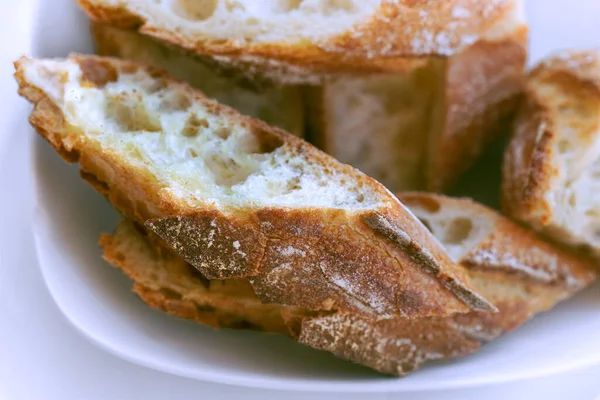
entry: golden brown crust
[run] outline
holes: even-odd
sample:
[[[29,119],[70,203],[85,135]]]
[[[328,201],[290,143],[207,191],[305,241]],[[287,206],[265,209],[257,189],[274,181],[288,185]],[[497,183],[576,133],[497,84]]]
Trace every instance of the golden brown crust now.
[[[297,75],[304,71],[309,82],[313,76],[346,73],[403,72],[414,66],[415,58],[431,56],[445,56],[456,53],[481,38],[491,38],[502,37],[506,31],[518,24],[519,4],[513,0],[502,0],[491,2],[471,0],[384,1],[373,14],[347,31],[337,35],[293,43],[277,43],[244,42],[232,39],[219,40],[201,35],[195,38],[186,37],[174,28],[160,28],[125,3],[114,6],[102,4],[102,0],[78,0],[79,4],[94,21],[130,29],[138,29],[143,33],[201,54],[221,57],[224,63],[246,66],[258,65],[263,72],[268,74],[271,67],[277,69],[276,74],[284,76]]]
[[[399,216],[378,214],[359,216],[348,215],[340,210],[299,210],[261,209],[239,222],[231,217],[213,214],[166,218],[145,222],[150,230],[165,240],[171,247],[209,279],[220,279],[248,277],[260,299],[264,302],[295,306],[311,310],[340,310],[377,315],[399,315],[412,318],[420,314],[429,315],[443,315],[445,306],[440,300],[445,297],[443,287],[460,299],[472,309],[489,310],[489,303],[477,293],[461,283],[462,277],[446,270],[436,260],[443,255],[432,248],[433,255],[423,244],[426,238],[417,236],[417,225],[407,220],[400,224],[407,232],[395,225],[395,231],[401,231],[406,241],[400,242],[379,224],[382,219],[389,227],[403,219]],[[232,257],[230,242],[236,239],[238,245]],[[432,286],[429,282],[432,276],[441,286]],[[205,242],[210,238],[211,244]]]
[[[454,208],[466,209],[473,218],[490,219],[490,234],[482,239],[461,261],[468,269],[478,292],[492,300],[499,309],[498,313],[474,312],[443,318],[436,317],[415,319],[399,318],[383,319],[338,312],[314,312],[296,308],[280,307],[278,317],[272,319],[285,322],[291,336],[302,343],[318,349],[331,352],[342,358],[365,365],[387,374],[405,375],[427,362],[443,358],[461,357],[475,352],[481,345],[517,328],[537,313],[547,310],[597,279],[594,263],[546,243],[529,231],[507,220],[491,210],[466,199],[457,199],[422,193],[409,193],[400,195],[405,203],[416,209],[423,208],[429,212],[442,212]],[[268,325],[258,317],[269,313],[247,308],[240,315],[261,327]],[[188,317],[177,303],[170,309],[160,302],[158,307],[172,314]],[[206,301],[215,306],[215,316],[222,316],[221,303],[213,299],[214,294],[208,294]],[[140,277],[127,272],[126,262],[143,262],[143,259],[122,261],[110,260],[121,267],[136,281]],[[119,233],[125,222],[112,236],[114,242],[127,242],[127,236]],[[488,257],[491,248],[500,258]],[[254,296],[245,293],[245,298],[257,300]],[[186,276],[185,270],[175,276]],[[302,292],[306,286],[294,288]],[[216,320],[220,325],[228,326],[220,320]],[[228,295],[237,295],[235,290]],[[216,323],[212,320],[204,323]]]
[[[365,223],[376,232],[387,239],[410,256],[413,261],[417,264],[427,273],[436,277],[441,281],[443,285],[460,298],[473,309],[478,310],[486,310],[488,301],[476,292],[464,287],[454,276],[448,275],[443,271],[439,270],[439,265],[435,260],[434,256],[416,240],[408,235],[406,231],[399,227],[394,225],[386,216],[376,213],[372,213],[364,218]],[[410,305],[414,304],[414,299],[407,299]],[[419,286],[412,284],[413,289]]]
[[[445,64],[441,98],[437,96],[437,109],[432,129],[427,167],[427,190],[435,192],[444,191],[451,187],[458,179],[475,162],[494,140],[508,132],[511,119],[518,106],[523,89],[525,64],[527,59],[527,44],[528,30],[523,27],[501,41],[481,41],[459,53],[448,58]]]
[[[301,319],[297,340],[301,343],[317,349],[327,351],[350,361],[367,366],[383,373],[400,376],[404,376],[420,367],[428,361],[471,354],[480,347],[480,343],[464,336],[462,332],[449,327],[446,320],[433,318],[410,320],[397,318],[386,320],[372,321],[348,314],[332,314],[334,315],[312,316]]]
[[[552,166],[546,155],[551,151],[551,142],[554,135],[550,128],[546,109],[536,98],[535,94],[528,90],[524,101],[520,108],[514,123],[513,135],[505,151],[503,166],[502,209],[508,215],[519,220],[524,220],[526,215],[534,215],[544,224],[550,220],[552,213],[552,208],[547,202],[543,201],[543,193],[550,189],[550,183],[553,175]]]
[[[318,310],[337,310],[370,314],[402,315],[413,318],[429,315],[446,315],[477,309],[493,310],[494,306],[482,300],[469,285],[465,271],[451,262],[439,244],[390,193],[375,181],[340,163],[294,136],[255,120],[240,115],[233,110],[205,99],[201,93],[171,80],[160,71],[151,70],[152,74],[165,85],[176,85],[212,112],[226,118],[240,121],[261,136],[264,143],[285,146],[294,154],[309,154],[314,161],[331,170],[355,179],[357,185],[367,185],[381,194],[384,205],[377,212],[402,229],[435,258],[438,273],[430,274],[419,265],[417,253],[407,254],[404,249],[378,237],[376,232],[364,224],[362,213],[319,208],[221,210],[212,205],[202,209],[189,207],[165,192],[144,168],[124,168],[118,155],[96,147],[82,139],[64,119],[60,111],[46,95],[24,79],[23,71],[30,59],[22,58],[16,64],[20,93],[36,105],[30,121],[56,148],[65,149],[79,159],[84,176],[93,176],[95,184],[126,216],[147,226],[209,278],[255,277],[252,282],[260,296],[266,301]],[[135,70],[141,66],[114,59],[93,57],[73,56],[72,60],[98,69]],[[310,244],[321,238],[308,255],[316,261],[308,266],[298,251],[280,251],[278,257],[273,256],[278,248],[298,245],[298,236]],[[303,282],[306,293],[286,290],[287,285],[298,285],[293,279],[306,273],[314,280]],[[283,264],[290,264],[291,274],[272,271]],[[323,229],[323,235],[315,234],[315,229]],[[443,286],[450,280],[453,286]]]
[[[192,267],[169,250],[151,245],[147,233],[140,231],[129,221],[123,221],[113,235],[103,235],[100,240],[105,260],[120,269],[134,281],[133,291],[151,307],[181,318],[188,319],[218,328],[251,329],[269,332],[288,333],[287,328],[280,314],[280,306],[260,304],[247,282],[233,280],[223,281],[209,281],[204,278]]]
[[[513,126],[513,134],[505,153],[503,168],[502,208],[505,213],[513,218],[529,223],[537,230],[541,231],[550,224],[556,211],[547,197],[561,175],[557,169],[557,155],[555,149],[562,133],[557,131],[557,116],[552,110],[548,99],[535,85],[547,83],[560,86],[565,93],[573,93],[576,98],[585,93],[590,93],[594,97],[600,99],[600,54],[596,51],[571,51],[557,54],[540,63],[528,76],[524,99]]]
[[[475,312],[442,318],[434,317],[411,320],[397,318],[373,320],[360,316],[340,313],[324,315],[303,315],[297,312],[282,311],[292,333],[300,342],[321,350],[329,351],[341,357],[370,367],[387,374],[405,375],[432,360],[465,356],[474,352],[482,345],[518,328],[534,315],[548,309],[594,282],[598,277],[594,262],[551,245],[529,231],[502,217],[494,211],[466,199],[454,199],[443,196],[423,193],[409,193],[399,195],[400,199],[410,207],[420,207],[442,213],[448,208],[458,207],[469,212],[475,218],[486,218],[492,220],[491,234],[483,239],[461,260],[461,264],[468,268],[477,290],[497,306],[499,313]]]

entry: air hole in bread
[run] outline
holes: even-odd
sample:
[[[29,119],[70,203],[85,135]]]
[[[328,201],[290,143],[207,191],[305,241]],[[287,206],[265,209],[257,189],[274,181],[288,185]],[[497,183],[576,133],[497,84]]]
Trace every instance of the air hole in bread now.
[[[86,82],[92,83],[95,87],[104,87],[107,83],[116,81],[118,77],[118,72],[109,62],[102,60],[103,61],[93,60],[82,60],[79,64],[82,74],[81,76],[82,80],[82,85]]]
[[[215,130],[215,135],[220,138],[224,140],[225,140],[232,134],[231,129],[230,129],[226,127],[222,127]]]
[[[355,0],[324,0],[320,2],[321,9],[324,14],[327,15],[331,14],[332,12],[339,11],[352,12],[356,11],[357,5]],[[365,1],[363,0],[359,0],[359,3]]]
[[[455,218],[450,224],[448,228],[444,242],[450,245],[456,244],[460,244],[467,240],[473,228],[473,224],[470,219],[461,217],[462,218]]]
[[[204,162],[213,175],[215,184],[229,188],[237,184],[243,183],[250,175],[260,170],[256,164],[243,164],[230,157],[225,157],[219,154],[214,154],[210,156],[204,156]]]
[[[282,11],[287,12],[294,10],[299,8],[303,1],[304,0],[284,0],[282,1],[280,0],[280,6]]]
[[[193,137],[197,136],[200,132],[200,128],[208,128],[209,124],[207,120],[202,118],[199,118],[196,114],[192,114],[187,120],[182,131],[182,135],[186,137]]]
[[[167,95],[163,97],[160,104],[159,109],[166,112],[170,112],[185,111],[189,109],[191,105],[191,100],[188,95],[178,92],[172,92]]]
[[[166,88],[167,86],[167,81],[164,79],[156,79],[148,88],[148,93],[152,94],[162,90]]]
[[[441,207],[439,202],[433,198],[422,196],[422,197],[418,199],[418,206],[426,210],[428,213],[433,214],[439,212],[439,211]],[[409,202],[409,206],[411,205]]]
[[[255,129],[253,132],[258,144],[258,148],[249,152],[257,154],[261,154],[270,153],[274,151],[283,145],[283,139],[269,131],[261,129]]]
[[[106,109],[107,117],[118,126],[121,130],[133,132],[141,131],[152,132],[159,132],[163,129],[159,120],[147,110],[144,104],[140,101],[134,98],[138,94],[134,93],[127,94],[123,93],[109,100]]]
[[[301,187],[300,182],[300,178],[296,177],[295,177],[288,182],[288,191],[291,192],[295,190],[299,190]]]
[[[182,18],[192,21],[202,21],[208,19],[215,13],[218,4],[218,0],[175,0],[173,6],[173,11]]]
[[[577,202],[576,195],[575,193],[571,193],[568,200],[569,206],[574,207],[575,207]]]
[[[568,139],[561,139],[558,143],[558,148],[559,154],[564,154],[568,153],[571,149],[571,145]]]

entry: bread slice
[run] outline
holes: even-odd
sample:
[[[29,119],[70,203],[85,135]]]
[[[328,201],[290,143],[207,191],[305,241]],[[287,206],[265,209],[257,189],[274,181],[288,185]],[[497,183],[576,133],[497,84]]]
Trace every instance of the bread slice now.
[[[178,317],[188,319],[218,328],[223,327],[239,329],[249,329],[288,334],[288,330],[281,316],[281,306],[273,304],[264,304],[259,301],[247,279],[209,280],[205,278],[193,267],[169,249],[157,245],[145,229],[128,220],[123,220],[112,235],[103,235],[100,240],[105,260],[119,268],[134,281],[133,291],[148,305]]]
[[[130,222],[124,220],[112,235],[104,235],[101,240],[106,260],[124,271],[134,282],[134,291],[149,305],[174,315],[219,327],[248,328],[289,334],[303,343],[389,374],[404,375],[430,360],[467,355],[475,351],[483,344],[519,327],[535,314],[548,309],[593,282],[597,277],[593,263],[546,243],[537,236],[502,217],[492,210],[468,200],[425,194],[412,193],[399,196],[427,225],[448,250],[453,258],[467,268],[477,289],[497,305],[499,313],[474,312],[445,318],[408,319],[404,318],[372,319],[346,313],[311,313],[301,309],[260,303],[246,280],[206,280],[179,258],[158,246]]]
[[[454,54],[480,39],[502,38],[523,21],[520,1],[511,0],[481,1],[452,0],[448,1],[430,0],[416,2],[377,0],[278,0],[266,1],[244,0],[207,0],[201,1],[179,0],[77,0],[83,9],[95,21],[141,32],[200,54],[209,55],[224,65],[241,69],[251,75],[266,75],[271,79],[286,83],[319,83],[325,77],[342,73],[360,74],[376,72],[402,72],[420,63],[422,57]]]
[[[527,56],[527,28],[522,24],[514,32],[494,41],[478,41],[460,52],[445,58],[430,59],[422,66],[404,74],[382,74],[365,77],[350,77],[338,78],[319,87],[310,89],[310,102],[314,105],[307,111],[312,140],[322,149],[342,161],[352,165],[378,180],[392,191],[420,190],[443,191],[451,187],[497,137],[509,131],[507,122],[516,110],[523,87],[524,70]]]
[[[203,96],[200,92],[167,77],[163,72],[112,58],[74,56],[64,60],[34,60],[22,57],[16,64],[20,93],[36,106],[29,120],[66,160],[79,161],[84,176],[125,215],[146,226],[209,279],[248,278],[261,301],[302,307],[311,310],[343,310],[371,315],[419,317],[429,315],[448,315],[473,309],[491,311],[494,307],[470,287],[465,271],[450,261],[441,245],[393,195],[377,182],[354,169],[339,162],[292,135],[242,115]]]
[[[154,39],[131,30],[125,30],[101,24],[93,24],[91,31],[95,42],[96,50],[99,55],[116,57],[164,69],[172,76],[188,83],[192,86],[204,92],[207,96],[232,107],[244,114],[263,120],[271,125],[277,126],[300,137],[303,135],[303,125],[304,121],[302,100],[300,88],[291,86],[263,88],[259,92],[246,88],[241,87],[234,79],[221,76],[200,60],[183,52],[180,48],[166,45]]]
[[[592,283],[598,278],[594,262],[553,246],[492,210],[466,199],[452,198],[437,195],[412,193],[400,195],[400,199],[427,225],[448,250],[454,260],[467,268],[477,290],[498,307],[499,313],[474,312],[442,318],[434,317],[411,320],[396,318],[374,320],[346,313],[301,317],[297,312],[283,313],[292,331],[299,342],[389,374],[405,375],[430,360],[468,355],[485,343],[519,327],[537,313],[547,310]]]
[[[514,126],[514,133],[505,155],[503,185],[503,208],[507,214],[562,242],[572,245],[585,247],[600,257],[600,50],[581,51],[561,52],[544,61],[530,72],[527,83],[526,100],[522,106]]]

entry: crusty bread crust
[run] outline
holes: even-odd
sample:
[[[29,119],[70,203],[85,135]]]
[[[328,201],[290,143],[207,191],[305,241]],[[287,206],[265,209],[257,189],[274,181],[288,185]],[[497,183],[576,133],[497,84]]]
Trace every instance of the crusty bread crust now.
[[[133,291],[151,307],[181,318],[188,319],[217,328],[223,327],[238,329],[242,328],[287,334],[288,330],[281,317],[280,306],[261,303],[255,295],[247,280],[210,281],[201,276],[195,269],[167,248],[152,244],[147,232],[137,227],[130,221],[123,221],[112,235],[103,235],[100,239],[100,244],[103,248],[103,256],[106,261],[122,270],[134,282]]]
[[[495,310],[493,306],[471,288],[465,271],[450,260],[439,243],[399,201],[374,180],[320,152],[305,142],[279,129],[241,115],[229,108],[208,100],[200,93],[167,77],[162,71],[146,68],[149,74],[164,84],[176,87],[223,119],[239,121],[269,143],[276,142],[293,154],[300,154],[325,167],[370,188],[382,198],[380,207],[367,211],[309,207],[279,208],[220,209],[211,203],[202,208],[180,201],[169,192],[143,167],[124,167],[121,155],[112,153],[91,141],[83,139],[48,95],[25,79],[24,70],[36,61],[22,58],[15,63],[19,92],[36,106],[29,120],[42,136],[51,143],[67,161],[79,161],[83,175],[125,215],[146,226],[209,279],[249,278],[259,298],[265,302],[295,306],[313,310],[336,310],[372,315],[399,315],[412,318],[434,315],[446,315],[473,310]],[[83,84],[101,87],[124,71],[133,72],[145,67],[115,59],[83,56],[71,56],[83,73]]]
[[[443,358],[464,356],[474,352],[483,344],[519,327],[537,313],[548,310],[558,303],[594,282],[598,277],[594,262],[551,245],[534,234],[485,207],[466,199],[457,199],[425,193],[409,193],[398,196],[406,205],[417,212],[418,208],[438,207],[441,214],[454,207],[466,211],[475,218],[488,220],[491,225],[491,234],[480,242],[459,262],[469,270],[477,289],[500,309],[498,313],[475,312],[443,318],[434,317],[412,320],[399,318],[371,320],[359,316],[340,313],[304,317],[293,313],[284,313],[291,330],[300,342],[315,348],[331,352],[341,357],[370,367],[382,372],[395,375],[405,375],[429,361]]]
[[[380,319],[339,312],[311,312],[296,308],[262,304],[240,280],[234,280],[226,291],[230,281],[206,281],[200,277],[180,259],[148,242],[149,238],[135,229],[130,222],[124,221],[112,236],[105,235],[101,240],[106,260],[119,267],[134,280],[134,291],[151,306],[177,316],[216,326],[238,328],[243,327],[285,333],[310,347],[331,352],[342,358],[365,365],[387,374],[405,375],[429,361],[465,356],[474,352],[483,344],[519,327],[535,314],[546,310],[597,280],[594,263],[544,242],[536,235],[490,210],[467,199],[457,199],[422,193],[407,193],[399,196],[419,215],[421,209],[447,214],[458,208],[477,221],[485,220],[490,232],[459,261],[468,269],[478,291],[491,300],[499,308],[499,313],[475,312],[443,318],[408,319],[404,318]]]
[[[561,164],[559,151],[560,141],[568,136],[573,138],[576,147],[582,148],[591,147],[600,132],[600,108],[598,114],[585,117],[581,115],[577,120],[561,121],[572,125],[573,130],[585,129],[575,136],[576,131],[560,132],[557,127],[562,117],[550,105],[551,98],[539,89],[545,85],[553,85],[561,88],[551,96],[573,96],[568,101],[589,96],[596,99],[600,104],[600,51],[571,51],[555,55],[542,62],[530,72],[524,100],[514,124],[513,136],[505,152],[503,171],[502,206],[505,213],[511,217],[529,224],[537,230],[553,236],[557,240],[572,244],[581,244],[562,229],[554,227],[557,214],[561,212],[550,198],[550,194],[565,185],[560,181],[575,171],[565,170],[569,167]]]
[[[492,39],[500,37],[520,23],[520,3],[513,0],[502,0],[491,2],[475,0],[429,0],[416,3],[407,1],[383,1],[374,13],[347,31],[340,34],[293,42],[248,42],[231,39],[221,40],[204,35],[191,36],[175,26],[171,27],[162,26],[160,21],[144,13],[126,2],[109,4],[103,0],[78,0],[79,4],[94,21],[129,29],[136,29],[143,33],[205,55],[217,56],[218,61],[238,67],[256,66],[254,73],[270,74],[272,79],[284,82],[288,79],[303,80],[309,83],[317,83],[320,76],[344,73],[403,72],[413,67],[420,57],[431,56],[445,56],[456,53],[480,39]]]

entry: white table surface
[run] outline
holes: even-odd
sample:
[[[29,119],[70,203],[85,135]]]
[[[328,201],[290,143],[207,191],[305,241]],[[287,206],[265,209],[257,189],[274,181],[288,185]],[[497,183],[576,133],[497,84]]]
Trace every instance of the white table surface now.
[[[26,152],[30,132],[23,118],[29,106],[15,97],[16,85],[10,77],[13,71],[11,62],[21,54],[29,52],[32,14],[28,1],[0,0],[0,34],[0,90],[3,107],[10,107],[10,113],[0,126],[0,189],[0,196],[11,204],[10,213],[3,213],[0,225],[14,227],[9,236],[0,234],[0,242],[12,244],[0,252],[0,400],[75,399],[81,400],[162,399],[178,396],[182,398],[255,399],[288,398],[367,399],[418,398],[409,395],[389,394],[367,395],[328,395],[276,392],[217,385],[171,376],[133,365],[106,353],[93,345],[73,330],[57,309],[46,290],[37,266],[29,227],[31,196],[11,197],[12,189],[27,184],[13,179],[5,172],[14,165],[23,164],[19,157]],[[553,50],[562,48],[600,46],[600,0],[527,0],[528,15],[532,26],[532,60],[536,60]],[[600,367],[537,380],[506,385],[472,389],[468,391],[423,394],[418,399],[508,399],[512,398],[547,399],[593,399],[600,390]],[[47,27],[49,35],[61,26]],[[589,380],[597,375],[598,380]]]

